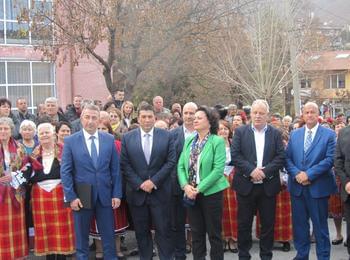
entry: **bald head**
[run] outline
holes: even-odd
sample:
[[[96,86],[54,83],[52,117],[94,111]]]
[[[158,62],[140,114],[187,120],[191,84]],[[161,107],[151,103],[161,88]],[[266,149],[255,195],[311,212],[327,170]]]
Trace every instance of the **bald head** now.
[[[194,118],[195,113],[198,108],[196,104],[193,102],[188,102],[190,103],[186,103],[183,108],[183,120],[185,128],[189,130],[193,130],[193,126]]]
[[[318,122],[319,111],[318,106],[316,103],[312,102],[308,102],[304,105],[303,110],[303,118],[308,129],[312,129]]]

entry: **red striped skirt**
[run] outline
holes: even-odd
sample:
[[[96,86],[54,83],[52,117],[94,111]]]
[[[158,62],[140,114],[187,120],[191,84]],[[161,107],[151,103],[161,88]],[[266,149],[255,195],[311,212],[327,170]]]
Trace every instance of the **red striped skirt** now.
[[[336,182],[338,189],[338,193],[334,194],[333,194],[330,196],[328,205],[329,207],[329,215],[333,217],[334,218],[342,218],[343,216],[343,204],[339,190],[340,192],[341,188],[341,184],[340,179],[337,175],[336,178]]]
[[[226,189],[225,189],[223,193],[223,208],[222,229],[223,237],[226,239],[230,239],[237,240],[237,232],[238,228],[237,217],[237,207],[238,207],[237,203],[236,192],[230,187]],[[234,169],[229,176],[226,176],[230,184],[232,183],[232,180],[234,176]]]
[[[35,236],[34,241],[35,244],[34,249],[36,255],[59,254],[71,254],[75,252],[75,237],[72,212],[70,208],[65,208],[63,200],[63,188],[61,183],[50,192],[46,191],[35,184],[32,189],[32,207],[34,227]]]
[[[116,209],[113,210],[114,216],[114,231],[116,235],[120,235],[124,233],[125,231],[129,226],[127,215],[127,208],[126,202],[122,199],[120,206]],[[92,218],[90,229],[90,236],[96,238],[100,238],[100,235],[98,230],[97,223],[95,217]]]
[[[274,236],[274,240],[280,242],[287,242],[293,240],[292,221],[290,195],[285,186],[281,190],[276,197],[276,211],[275,215]],[[257,215],[256,222],[256,235],[259,239],[260,233],[260,220]]]
[[[0,204],[0,259],[15,259],[24,257],[28,255],[28,247],[26,230],[24,208],[24,198],[18,198],[19,203],[19,207],[15,207],[11,199],[10,194],[14,190],[10,187],[6,187],[5,186],[6,190],[3,195],[3,200]]]

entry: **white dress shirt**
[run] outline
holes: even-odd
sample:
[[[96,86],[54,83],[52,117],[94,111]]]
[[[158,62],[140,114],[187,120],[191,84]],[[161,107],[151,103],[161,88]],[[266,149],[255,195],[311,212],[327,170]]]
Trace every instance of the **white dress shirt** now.
[[[312,141],[313,141],[317,131],[319,124],[318,122],[312,129],[310,129],[305,125],[304,141],[304,146],[305,148],[305,143],[310,130],[312,131],[311,135],[312,137]]]
[[[267,129],[267,125],[260,131],[257,129],[252,125],[252,129],[254,133],[255,145],[256,150],[257,166],[258,167],[260,168],[263,167],[263,161],[265,142],[265,134]],[[254,182],[254,184],[260,184],[264,182],[260,181],[258,182]]]
[[[98,131],[94,131],[96,132],[92,135],[88,133],[85,129],[83,129],[83,133],[85,141],[88,151],[91,157],[91,146],[92,140],[90,138],[91,136],[95,136],[94,142],[96,147],[97,153],[98,156],[99,152],[99,146]]]
[[[151,135],[149,137],[150,141],[149,139],[150,143],[150,152],[152,151],[153,143],[153,138],[154,128],[153,128],[147,133],[143,131],[141,127],[140,126],[141,139],[143,152],[144,150],[144,145],[146,137],[146,133],[147,134]]]
[[[265,143],[265,133],[267,129],[267,124],[261,131],[257,130],[253,125],[252,127],[254,134],[255,143],[256,151],[257,163],[257,167],[263,167],[263,159]]]

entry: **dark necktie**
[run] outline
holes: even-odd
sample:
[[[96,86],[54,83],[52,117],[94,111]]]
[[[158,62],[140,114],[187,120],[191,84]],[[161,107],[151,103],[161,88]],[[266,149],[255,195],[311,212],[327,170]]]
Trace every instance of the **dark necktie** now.
[[[97,164],[98,158],[97,150],[94,140],[95,140],[95,136],[90,136],[91,144],[91,156],[93,163],[95,167],[96,168],[97,168]]]

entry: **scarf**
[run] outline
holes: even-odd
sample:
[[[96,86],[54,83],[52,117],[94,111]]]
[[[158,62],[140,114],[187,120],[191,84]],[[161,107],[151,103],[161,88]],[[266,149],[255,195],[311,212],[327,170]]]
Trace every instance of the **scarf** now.
[[[5,176],[5,172],[11,172],[16,171],[20,169],[22,165],[22,161],[20,156],[18,152],[17,154],[18,145],[15,140],[11,137],[9,140],[8,145],[8,150],[10,154],[10,164],[6,166],[5,157],[5,152],[2,144],[0,144],[0,177],[1,177]],[[9,193],[11,200],[16,208],[20,207],[19,201],[24,195],[24,193],[22,189],[18,189],[16,190],[12,187],[9,185],[0,185],[0,203],[3,203],[4,200],[6,195],[6,191],[9,191]]]
[[[205,137],[200,143],[199,138],[198,132],[194,138],[191,145],[190,157],[189,166],[189,184],[196,188],[197,184],[196,182],[197,176],[197,167],[199,155],[200,155],[208,139],[210,134],[208,133]]]
[[[42,155],[43,149],[41,145],[40,145],[36,147],[31,155],[28,155],[24,157],[23,161],[23,165],[30,163],[32,167],[33,171],[39,171],[43,170],[42,159]],[[61,144],[55,144],[54,149],[54,158],[55,158],[60,162],[61,162],[63,147]]]

